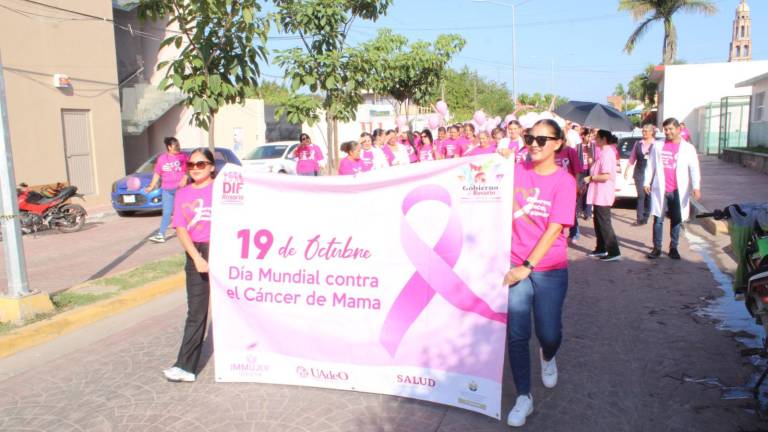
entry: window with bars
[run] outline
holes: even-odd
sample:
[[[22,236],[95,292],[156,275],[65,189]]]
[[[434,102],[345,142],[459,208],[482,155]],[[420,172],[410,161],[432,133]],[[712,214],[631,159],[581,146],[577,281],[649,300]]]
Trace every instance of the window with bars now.
[[[755,94],[753,107],[754,109],[753,121],[758,122],[768,120],[765,115],[765,100],[766,92],[765,91]]]

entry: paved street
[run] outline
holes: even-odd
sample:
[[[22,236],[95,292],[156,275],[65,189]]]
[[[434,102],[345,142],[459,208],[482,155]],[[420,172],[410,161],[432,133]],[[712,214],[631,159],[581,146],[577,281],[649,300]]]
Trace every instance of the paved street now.
[[[603,263],[585,257],[583,253],[594,246],[590,228],[572,251],[571,279],[565,314],[566,338],[558,358],[562,377],[556,390],[547,390],[535,379],[536,412],[529,420],[529,430],[612,431],[706,430],[711,431],[756,430],[761,426],[751,400],[722,400],[720,388],[685,381],[685,377],[718,379],[725,386],[742,386],[756,370],[737,354],[739,347],[730,334],[716,330],[713,321],[695,314],[705,298],[721,294],[701,257],[686,246],[681,249],[685,259],[679,262],[664,259],[650,263],[642,256],[649,244],[649,228],[631,228],[631,210],[619,210],[615,219],[625,259],[617,263]],[[169,431],[177,430],[234,431],[484,431],[506,430],[505,424],[458,409],[393,397],[338,391],[271,385],[214,383],[211,359],[195,384],[168,384],[159,373],[175,359],[185,310],[183,294],[176,293],[129,312],[129,317],[116,317],[110,322],[98,323],[65,338],[0,361],[0,430]],[[513,386],[507,375],[503,407],[508,410],[513,401]]]
[[[571,250],[570,286],[565,311],[565,339],[558,360],[561,376],[557,389],[546,390],[537,378],[538,364],[533,364],[535,410],[526,427],[531,431],[747,431],[768,430],[768,424],[757,418],[753,399],[734,399],[757,371],[748,358],[740,358],[736,335],[718,329],[715,321],[698,312],[712,299],[723,295],[699,250],[692,250],[689,240],[681,246],[683,261],[659,260],[651,263],[643,257],[650,246],[650,227],[632,227],[633,210],[619,208],[613,217],[625,259],[615,263],[603,263],[584,256],[595,245],[592,228],[584,228],[582,238]],[[505,424],[467,411],[395,397],[349,392],[273,385],[214,383],[212,357],[208,361],[195,384],[167,383],[159,372],[172,363],[180,340],[185,308],[184,293],[177,292],[43,345],[0,360],[0,431],[413,431],[507,431]],[[49,235],[25,239],[28,253],[35,250],[59,260],[51,264],[63,269],[80,262],[83,267],[63,274],[75,283],[97,273],[119,271],[180,250],[175,241],[162,245],[145,245],[141,240],[156,228],[158,217],[128,218],[107,217],[86,231],[72,235]],[[746,170],[705,159],[705,194],[735,197],[734,201],[750,200],[743,188],[728,195],[728,184],[710,176],[750,175]],[[714,242],[699,226],[690,226],[685,235],[725,271],[733,270],[733,262],[723,251],[724,237]],[[31,277],[37,283],[47,282],[42,259],[30,259]],[[503,407],[506,412],[514,402],[514,387],[506,372]],[[768,177],[752,177],[752,184],[768,184]],[[73,251],[65,255],[50,249],[57,245]]]

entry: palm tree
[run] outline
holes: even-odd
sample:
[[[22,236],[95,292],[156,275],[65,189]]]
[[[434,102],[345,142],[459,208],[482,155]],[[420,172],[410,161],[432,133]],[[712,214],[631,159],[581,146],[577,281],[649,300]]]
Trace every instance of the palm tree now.
[[[670,64],[675,61],[677,52],[677,32],[671,17],[678,11],[703,13],[710,16],[717,12],[717,8],[712,1],[708,0],[619,0],[619,11],[628,11],[636,21],[643,20],[641,24],[636,28],[627,41],[624,49],[629,55],[634,50],[636,42],[648,29],[654,21],[663,21],[664,27],[663,64]]]

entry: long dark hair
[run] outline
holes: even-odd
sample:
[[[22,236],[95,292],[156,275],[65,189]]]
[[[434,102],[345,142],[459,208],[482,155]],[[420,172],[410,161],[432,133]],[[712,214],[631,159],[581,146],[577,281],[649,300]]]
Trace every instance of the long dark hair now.
[[[422,136],[422,148],[424,145],[424,140],[423,136],[425,135],[428,137],[430,144],[430,145],[434,146],[434,141],[433,136],[431,132],[428,128],[426,128],[421,132]]]
[[[207,161],[211,163],[214,169],[211,173],[210,177],[215,178],[217,173],[216,171],[215,160],[214,155],[208,147],[200,147],[193,150],[189,155],[190,160],[194,154],[198,153],[204,156]]]

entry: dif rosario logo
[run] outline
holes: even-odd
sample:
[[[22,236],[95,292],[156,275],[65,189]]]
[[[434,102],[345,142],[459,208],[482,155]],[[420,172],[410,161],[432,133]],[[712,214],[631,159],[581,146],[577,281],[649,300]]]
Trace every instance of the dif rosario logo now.
[[[461,185],[461,199],[465,201],[497,201],[501,199],[500,188],[500,184],[505,174],[503,170],[504,164],[495,157],[487,159],[479,164],[475,164],[469,163],[460,168],[460,171],[457,177]]]
[[[242,193],[244,182],[241,173],[238,171],[230,171],[223,174],[223,180],[221,200],[223,204],[243,204],[244,200],[244,196]]]

